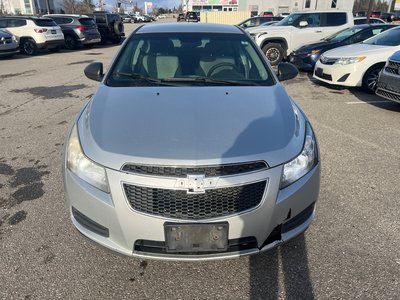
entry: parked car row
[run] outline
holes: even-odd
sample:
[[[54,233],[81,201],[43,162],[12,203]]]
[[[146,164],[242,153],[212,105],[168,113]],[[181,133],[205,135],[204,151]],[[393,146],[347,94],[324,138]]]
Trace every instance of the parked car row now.
[[[378,94],[395,101],[400,101],[399,88],[392,88],[399,86],[400,63],[394,61],[400,56],[392,56],[392,61],[386,62],[395,51],[400,50],[400,27],[395,24],[389,24],[378,18],[371,18],[370,23],[365,25],[367,17],[354,18],[350,12],[337,10],[325,11],[307,11],[293,13],[277,23],[267,27],[256,24],[253,18],[244,21],[238,25],[244,27],[253,25],[253,28],[244,28],[260,47],[272,65],[276,67],[282,60],[288,60],[300,69],[313,72],[313,77],[319,81],[334,85],[353,87],[360,87],[367,92],[374,94],[379,86]],[[382,84],[378,83],[379,74],[381,74]]]
[[[200,15],[196,12],[191,11],[184,13],[180,13],[177,18],[177,22],[185,21],[186,22],[199,22],[200,20]]]
[[[379,18],[387,22],[399,21],[400,19],[400,12],[388,12],[372,11],[370,15],[371,18]],[[361,12],[355,12],[354,15],[356,17],[365,17],[367,16],[367,12],[363,11]]]
[[[120,15],[123,22],[126,23],[133,23],[148,22],[152,22],[157,20],[157,18],[156,17],[152,15],[148,15],[128,14],[118,14]]]
[[[19,51],[27,55],[35,55],[39,49],[47,49],[53,52],[58,51],[62,46],[72,51],[81,45],[87,48],[91,48],[96,44],[100,43],[104,44],[109,41],[115,44],[119,44],[124,35],[124,28],[120,15],[104,12],[96,12],[92,14],[84,15],[50,14],[42,17],[22,16],[0,17],[0,56],[11,56]]]

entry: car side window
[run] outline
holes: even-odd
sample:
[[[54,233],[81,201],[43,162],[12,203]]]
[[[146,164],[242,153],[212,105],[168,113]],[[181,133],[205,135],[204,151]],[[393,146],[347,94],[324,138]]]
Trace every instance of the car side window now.
[[[25,26],[26,24],[26,20],[18,19],[9,19],[7,23],[8,27],[18,27]]]
[[[0,21],[0,28],[6,28],[7,26],[7,20],[3,20],[5,19],[1,20]]]
[[[384,31],[383,28],[376,28],[378,29],[373,29],[372,31],[372,35],[370,36],[373,36],[379,34]]]
[[[97,23],[106,23],[106,17],[102,15],[95,15],[95,19]]]
[[[359,43],[373,36],[374,35],[371,29],[367,29],[369,30],[365,30],[357,34],[350,39],[350,43]]]
[[[308,25],[307,27],[320,27],[321,25],[321,17],[320,19],[321,14],[319,13],[312,13],[308,14],[305,14],[298,19],[297,21],[297,25],[300,24],[301,21],[307,21]]]
[[[322,26],[327,27],[334,26],[338,26],[343,25],[347,23],[347,17],[346,13],[334,12],[330,13],[323,13],[323,15],[324,21]]]

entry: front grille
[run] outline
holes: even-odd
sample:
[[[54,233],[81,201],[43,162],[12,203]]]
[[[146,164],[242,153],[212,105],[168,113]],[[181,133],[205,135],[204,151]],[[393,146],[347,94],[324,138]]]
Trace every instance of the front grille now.
[[[154,188],[145,187],[127,184],[124,184],[124,189],[128,200],[132,208],[137,211],[157,216],[169,218],[189,220],[197,220],[215,218],[243,212],[259,205],[262,199],[266,185],[265,181],[245,185],[225,188],[210,189],[201,194],[189,194],[184,190],[177,190]]]
[[[388,65],[385,68],[385,70],[386,72],[398,75],[400,75],[399,73],[400,67],[400,63],[392,61],[389,61]]]
[[[380,96],[393,101],[398,102],[400,103],[400,95],[380,88],[378,88],[376,92],[376,94]]]
[[[1,42],[4,44],[11,44],[12,42],[12,38],[10,37],[6,37],[2,39],[0,39],[0,43]]]
[[[250,172],[259,171],[268,168],[267,164],[261,160],[257,162],[244,163],[236,164],[231,164],[211,166],[184,167],[162,166],[142,165],[126,164],[121,170],[131,173],[147,175],[159,176],[172,177],[185,177],[188,175],[192,175],[203,174],[207,177],[216,177],[233,175]]]

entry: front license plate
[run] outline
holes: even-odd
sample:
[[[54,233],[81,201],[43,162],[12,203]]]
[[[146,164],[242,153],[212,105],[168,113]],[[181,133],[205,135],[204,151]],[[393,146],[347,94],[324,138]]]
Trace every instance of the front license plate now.
[[[169,222],[164,224],[166,246],[166,250],[168,253],[209,252],[220,252],[227,251],[228,247],[228,232],[229,226],[228,222],[200,224],[192,224],[170,223]]]
[[[323,75],[323,69],[321,68],[316,68],[315,74],[317,75],[315,76],[322,77]]]
[[[56,34],[56,30],[51,30],[51,34]]]

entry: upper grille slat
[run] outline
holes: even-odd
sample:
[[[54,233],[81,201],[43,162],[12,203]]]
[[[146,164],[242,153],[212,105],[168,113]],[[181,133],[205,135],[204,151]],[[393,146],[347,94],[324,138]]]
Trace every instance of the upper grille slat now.
[[[173,190],[156,188],[152,188],[127,184],[123,184],[125,193],[130,204],[133,209],[140,212],[163,217],[188,220],[199,220],[220,217],[242,212],[258,206],[261,202],[266,186],[266,181],[239,186],[206,190],[204,194],[189,194],[184,190]]]
[[[254,162],[238,164],[231,164],[212,166],[183,167],[163,166],[139,165],[131,164],[127,164],[123,166],[122,170],[127,172],[136,174],[157,176],[174,177],[185,177],[188,175],[192,175],[203,174],[207,177],[216,177],[234,175],[250,172],[259,171],[268,168],[267,164],[262,161],[257,161],[259,162]]]

